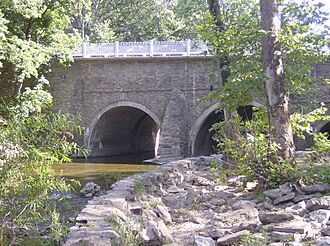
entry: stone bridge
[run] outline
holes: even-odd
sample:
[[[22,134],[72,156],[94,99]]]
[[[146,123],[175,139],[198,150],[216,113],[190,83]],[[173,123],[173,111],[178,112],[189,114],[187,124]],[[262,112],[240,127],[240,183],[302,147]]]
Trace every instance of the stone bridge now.
[[[55,67],[50,77],[53,86],[54,108],[65,113],[80,114],[85,131],[84,136],[80,139],[92,152],[92,156],[123,155],[138,154],[143,159],[158,157],[162,159],[211,154],[214,150],[214,144],[208,130],[212,124],[222,117],[220,113],[216,113],[217,103],[205,102],[200,100],[214,88],[209,76],[212,66],[212,57],[207,54],[207,49],[201,45],[195,45],[189,42],[116,43],[111,45],[92,45],[84,44],[81,50],[74,54],[74,62],[70,67],[66,68],[59,66]]]

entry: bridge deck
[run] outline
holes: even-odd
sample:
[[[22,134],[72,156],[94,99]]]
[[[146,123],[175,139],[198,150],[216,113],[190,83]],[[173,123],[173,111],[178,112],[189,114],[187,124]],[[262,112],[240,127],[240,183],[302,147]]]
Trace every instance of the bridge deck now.
[[[77,51],[72,54],[73,58],[80,57],[88,58],[97,57],[168,57],[175,56],[173,57],[188,56],[204,56],[208,54],[208,47],[203,43],[199,41],[193,41],[189,40],[185,41],[152,41],[146,42],[125,42],[103,43],[92,43],[84,42]]]

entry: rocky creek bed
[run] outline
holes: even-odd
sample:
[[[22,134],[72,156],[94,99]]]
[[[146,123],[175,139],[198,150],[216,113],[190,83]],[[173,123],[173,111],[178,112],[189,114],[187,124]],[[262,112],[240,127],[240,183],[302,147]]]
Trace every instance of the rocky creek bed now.
[[[262,193],[242,189],[237,186],[238,179],[232,179],[232,185],[220,185],[209,171],[212,160],[221,165],[221,159],[215,155],[211,157],[199,157],[170,162],[162,165],[160,170],[134,175],[116,182],[106,194],[93,197],[79,214],[76,220],[76,225],[71,227],[64,245],[93,245],[97,246],[110,245],[125,245],[125,239],[135,231],[141,245],[166,245],[170,246],[181,245],[211,246],[216,245],[269,245],[273,246],[288,245],[310,245],[325,246],[330,245],[330,184],[320,184],[301,187],[291,184],[285,184],[275,189],[266,191]]]

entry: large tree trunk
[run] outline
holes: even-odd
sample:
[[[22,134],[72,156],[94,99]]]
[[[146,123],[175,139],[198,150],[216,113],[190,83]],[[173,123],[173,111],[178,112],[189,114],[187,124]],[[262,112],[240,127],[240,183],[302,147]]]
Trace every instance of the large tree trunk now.
[[[260,0],[262,30],[269,32],[262,38],[262,54],[264,74],[268,77],[265,84],[268,102],[268,110],[271,132],[277,144],[281,147],[280,154],[283,158],[290,158],[294,156],[295,150],[293,139],[292,130],[288,110],[288,98],[287,98],[284,86],[284,73],[281,50],[280,48],[279,37],[281,29],[281,23],[276,0]]]

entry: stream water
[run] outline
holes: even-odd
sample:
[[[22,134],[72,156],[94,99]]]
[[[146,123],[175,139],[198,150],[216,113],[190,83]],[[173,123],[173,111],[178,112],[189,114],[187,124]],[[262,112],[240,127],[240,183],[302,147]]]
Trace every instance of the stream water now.
[[[86,183],[92,181],[97,184],[100,185],[103,192],[109,189],[111,185],[118,180],[136,173],[158,169],[160,165],[131,164],[121,164],[105,163],[110,160],[106,158],[99,158],[95,159],[92,159],[93,162],[62,164],[53,165],[56,175],[63,177],[68,180],[73,179],[79,181],[80,185],[75,185],[75,190],[71,193],[58,195],[55,199],[60,198],[66,198],[67,202],[63,202],[60,206],[59,211],[60,209],[61,217],[65,220],[72,220],[74,218],[90,199],[80,197],[79,192]]]

